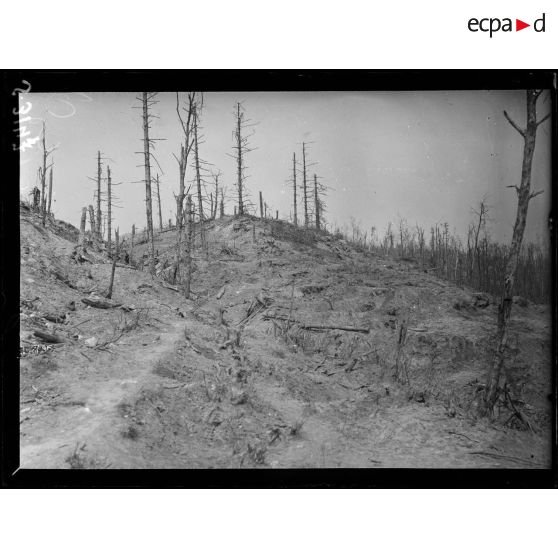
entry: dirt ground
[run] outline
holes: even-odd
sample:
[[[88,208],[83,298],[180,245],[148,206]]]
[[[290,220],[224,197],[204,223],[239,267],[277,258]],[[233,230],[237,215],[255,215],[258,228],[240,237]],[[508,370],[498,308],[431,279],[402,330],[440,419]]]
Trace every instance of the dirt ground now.
[[[121,264],[117,267],[113,299],[119,306],[102,310],[82,302],[87,296],[104,300],[112,266],[106,255],[89,250],[88,261],[74,261],[75,231],[69,226],[49,225],[45,231],[31,211],[21,208],[21,378],[21,468],[280,468],[360,467],[550,468],[551,319],[549,306],[514,304],[510,352],[507,362],[510,397],[499,402],[494,420],[477,420],[475,409],[490,360],[496,327],[497,301],[443,281],[422,270],[417,264],[358,250],[345,241],[326,234],[304,234],[283,222],[227,217],[207,224],[207,250],[196,250],[192,300],[187,300],[169,284],[169,267],[174,249],[174,230],[157,234],[158,276]],[[46,343],[33,333],[38,330],[57,335],[64,343]],[[147,245],[137,243],[133,257],[140,262]],[[518,408],[529,424],[516,420]]]

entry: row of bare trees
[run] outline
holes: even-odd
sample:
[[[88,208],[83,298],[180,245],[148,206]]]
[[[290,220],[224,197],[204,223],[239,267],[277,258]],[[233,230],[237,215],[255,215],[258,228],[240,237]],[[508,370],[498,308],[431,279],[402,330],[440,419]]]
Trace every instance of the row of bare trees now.
[[[510,255],[510,247],[492,240],[488,229],[484,229],[478,236],[478,218],[469,226],[467,238],[465,242],[456,234],[450,231],[449,223],[435,224],[428,230],[421,226],[409,227],[405,219],[400,219],[397,228],[389,223],[382,237],[378,238],[375,229],[366,232],[354,219],[350,231],[335,231],[363,250],[414,260],[425,269],[440,277],[462,286],[466,286],[500,297],[503,288],[506,265]],[[513,294],[518,295],[537,303],[549,304],[552,291],[549,253],[536,243],[527,243],[522,248],[518,258],[516,282]]]
[[[293,152],[292,163],[292,177],[288,182],[291,184],[293,193],[293,204],[292,221],[295,226],[299,226],[298,206],[299,208],[298,199],[301,197],[303,211],[303,220],[304,228],[310,228],[313,220],[313,226],[318,230],[323,229],[325,222],[324,215],[326,207],[324,198],[326,194],[327,187],[320,182],[316,173],[313,174],[313,180],[309,176],[309,169],[317,163],[309,163],[307,158],[308,146],[308,142],[302,142],[302,162],[297,162],[296,152]],[[297,189],[297,184],[300,185]]]

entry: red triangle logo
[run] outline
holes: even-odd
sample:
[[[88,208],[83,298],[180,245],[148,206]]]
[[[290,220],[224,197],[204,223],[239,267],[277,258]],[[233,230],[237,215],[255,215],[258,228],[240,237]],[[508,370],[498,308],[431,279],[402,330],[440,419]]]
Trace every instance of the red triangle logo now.
[[[516,31],[519,31],[528,27],[530,27],[530,24],[523,22],[522,20],[516,19]]]

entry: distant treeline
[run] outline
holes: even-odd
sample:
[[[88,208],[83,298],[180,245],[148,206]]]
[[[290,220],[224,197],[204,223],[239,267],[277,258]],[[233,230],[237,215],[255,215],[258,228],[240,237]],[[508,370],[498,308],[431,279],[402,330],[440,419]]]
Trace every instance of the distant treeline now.
[[[382,238],[378,238],[374,228],[370,231],[363,231],[360,226],[353,221],[351,231],[335,231],[353,244],[364,249],[402,258],[409,258],[440,277],[456,283],[498,296],[502,293],[506,263],[509,255],[509,247],[492,241],[487,231],[482,231],[482,237],[473,224],[469,229],[466,242],[450,232],[448,223],[434,225],[429,231],[421,227],[409,228],[405,221],[401,221],[397,231],[390,222]],[[535,303],[548,304],[551,298],[551,269],[550,252],[533,243],[528,243],[523,245],[519,260],[514,294],[521,296]]]

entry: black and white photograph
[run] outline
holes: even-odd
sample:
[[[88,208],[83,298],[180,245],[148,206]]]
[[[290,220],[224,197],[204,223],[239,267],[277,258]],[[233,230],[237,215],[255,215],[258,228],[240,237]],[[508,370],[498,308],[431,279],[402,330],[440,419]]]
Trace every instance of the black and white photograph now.
[[[551,228],[553,102],[550,89],[463,89],[451,87],[420,90],[282,90],[36,91],[28,80],[18,90],[18,113],[20,274],[19,355],[19,465],[21,469],[155,470],[329,469],[551,469],[553,414]]]

